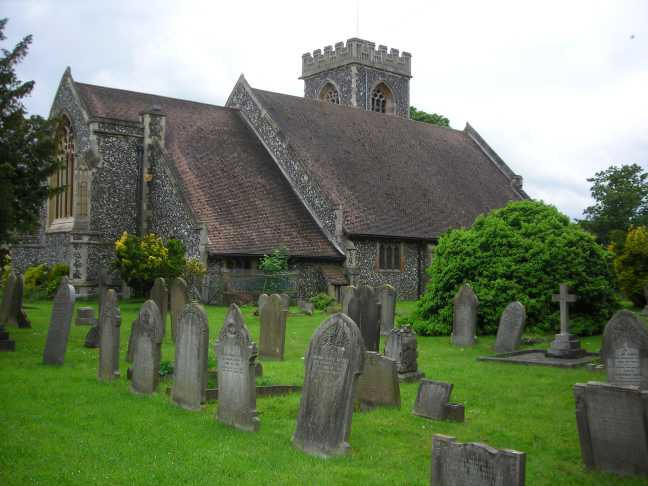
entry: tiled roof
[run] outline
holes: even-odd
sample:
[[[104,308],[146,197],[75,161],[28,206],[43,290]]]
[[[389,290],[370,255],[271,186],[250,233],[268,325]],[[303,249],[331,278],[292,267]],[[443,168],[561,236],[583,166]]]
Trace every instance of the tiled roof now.
[[[91,116],[138,122],[140,113],[157,104],[166,116],[166,149],[180,177],[180,185],[198,219],[207,224],[209,240],[208,252],[212,254],[261,255],[283,245],[291,256],[341,258],[340,254],[322,232],[295,194],[267,152],[243,120],[237,110],[165,97],[76,83],[77,88]]]

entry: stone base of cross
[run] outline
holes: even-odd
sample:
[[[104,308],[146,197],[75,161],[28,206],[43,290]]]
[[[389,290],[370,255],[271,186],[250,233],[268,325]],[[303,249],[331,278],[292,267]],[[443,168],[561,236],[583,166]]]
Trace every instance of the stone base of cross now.
[[[569,294],[569,290],[566,284],[560,284],[560,293],[552,296],[552,301],[560,303],[561,331],[552,342],[550,348],[546,351],[547,356],[559,358],[577,358],[587,355],[586,351],[580,347],[580,340],[576,337],[569,334],[569,322],[568,303],[572,303],[577,300],[577,296]]]

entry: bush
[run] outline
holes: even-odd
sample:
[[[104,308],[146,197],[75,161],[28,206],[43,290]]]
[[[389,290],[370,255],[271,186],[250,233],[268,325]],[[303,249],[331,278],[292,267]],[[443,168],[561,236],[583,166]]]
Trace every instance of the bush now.
[[[331,305],[336,303],[336,299],[325,293],[319,293],[308,300],[313,304],[316,309],[323,311]]]
[[[613,244],[611,250],[618,252],[614,261],[614,265],[620,289],[627,298],[630,299],[635,306],[641,306],[646,303],[643,291],[643,287],[648,283],[648,229],[644,226],[638,226],[630,229],[627,234],[622,248],[617,250],[617,246]]]
[[[201,282],[201,278],[205,275],[207,270],[205,266],[197,259],[192,258],[188,258],[183,272],[184,278],[189,287],[199,287]]]
[[[46,264],[35,265],[27,268],[24,275],[24,294],[27,299],[35,299],[52,298],[56,293],[62,278],[69,275],[69,266],[64,263],[58,263],[50,267]]]
[[[501,311],[512,301],[519,300],[527,309],[527,329],[544,332],[559,330],[559,305],[551,301],[551,296],[559,291],[559,283],[566,283],[579,298],[571,307],[571,333],[585,335],[600,333],[606,322],[619,305],[613,290],[612,254],[596,243],[593,236],[581,229],[553,207],[534,201],[510,202],[506,207],[478,217],[470,229],[451,230],[440,238],[431,264],[427,271],[430,278],[426,291],[418,302],[412,320],[417,333],[431,335],[447,335],[451,333],[453,312],[452,299],[463,282],[470,283],[479,299],[478,330],[480,334],[491,334],[496,332]]]

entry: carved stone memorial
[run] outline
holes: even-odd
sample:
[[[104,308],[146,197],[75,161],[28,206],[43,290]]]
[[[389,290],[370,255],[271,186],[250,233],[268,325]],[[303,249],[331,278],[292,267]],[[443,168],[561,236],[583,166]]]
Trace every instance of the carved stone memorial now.
[[[501,315],[494,348],[496,353],[503,353],[515,351],[519,347],[526,322],[526,311],[524,305],[517,301],[509,304],[504,310]]]
[[[637,386],[644,390],[648,390],[648,330],[645,325],[633,312],[626,310],[616,312],[607,324],[604,331],[601,352],[601,359],[606,367],[609,383],[622,386]]]
[[[424,379],[421,379],[415,403],[413,410],[413,414],[419,416],[436,420],[450,420],[463,422],[464,418],[464,414],[463,405],[449,403],[451,393],[453,388],[452,384]]]
[[[418,356],[416,335],[412,330],[410,326],[403,326],[405,327],[392,329],[388,337],[384,352],[385,356],[392,358],[396,361],[397,371],[399,380],[403,382],[410,382],[419,380],[425,375],[418,370],[417,358]]]
[[[140,394],[150,394],[155,391],[159,382],[159,372],[161,356],[161,344],[164,333],[164,326],[156,303],[152,300],[148,300],[142,306],[139,313],[138,324],[133,339],[134,348],[131,384],[131,391]]]
[[[568,304],[576,301],[578,296],[569,294],[569,289],[566,284],[560,284],[560,293],[552,296],[552,301],[560,303],[560,333],[555,335],[555,337],[546,353],[548,356],[558,358],[577,358],[585,356],[588,353],[580,347],[580,340],[569,333],[569,313]]]
[[[150,292],[150,299],[154,301],[158,307],[163,325],[166,327],[166,317],[168,309],[169,294],[165,279],[161,277],[155,278],[154,284]]]
[[[171,328],[172,338],[174,343],[177,343],[177,336],[176,336],[179,317],[185,306],[189,302],[187,289],[187,285],[184,279],[180,278],[175,278],[172,282],[169,290],[170,298],[170,306]]]
[[[355,286],[348,286],[344,298],[344,303],[346,306],[343,310],[356,324],[360,330],[365,346],[368,351],[379,351],[380,329],[380,306],[377,295],[372,287],[367,285],[361,285],[356,288]]]
[[[293,437],[293,444],[304,452],[322,457],[326,457],[345,454],[350,447],[348,442],[351,430],[351,424],[358,377],[363,370],[365,351],[361,333],[354,321],[344,314],[339,313],[332,316],[320,325],[311,339],[305,360],[305,375],[296,430]]]
[[[223,423],[247,431],[257,431],[260,423],[256,407],[255,363],[257,355],[257,346],[251,339],[238,306],[232,304],[223,326],[220,331],[215,347],[218,364],[218,402],[217,419]]]
[[[476,332],[477,320],[477,312],[479,304],[478,299],[470,285],[464,283],[459,290],[453,300],[454,309],[453,318],[452,345],[466,347],[474,345]]]
[[[59,365],[63,364],[68,341],[76,296],[74,287],[69,284],[67,277],[63,277],[60,284],[53,303],[49,328],[44,351],[43,360],[45,364]]]
[[[388,357],[381,356],[378,352],[366,352],[363,371],[358,380],[358,385],[357,400],[361,410],[368,410],[379,406],[400,408],[401,403],[400,396],[400,388],[396,368],[396,361]]]
[[[99,343],[99,356],[98,379],[104,381],[110,381],[119,377],[119,356],[120,336],[121,316],[118,302],[117,293],[111,289],[107,291],[102,307],[102,311],[98,328],[100,336]]]
[[[259,357],[264,358],[283,360],[284,356],[286,325],[288,310],[283,304],[281,297],[276,294],[272,294],[269,298],[268,302],[260,309],[260,336]]]
[[[388,284],[385,284],[378,289],[378,296],[381,310],[380,329],[381,335],[388,336],[394,327],[395,313],[397,293],[394,287]]]

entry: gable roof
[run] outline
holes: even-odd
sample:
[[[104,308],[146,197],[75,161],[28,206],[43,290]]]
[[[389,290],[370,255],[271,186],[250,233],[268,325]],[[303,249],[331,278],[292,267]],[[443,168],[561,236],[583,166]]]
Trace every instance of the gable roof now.
[[[179,185],[197,218],[207,225],[209,254],[261,255],[283,245],[291,256],[334,258],[339,259],[341,255],[326,237],[295,194],[265,149],[243,120],[238,110],[200,103],[79,83],[74,83],[91,117],[109,118],[139,123],[141,113],[156,104],[166,116],[166,152],[179,176]]]
[[[431,239],[436,238],[449,228],[470,225],[478,215],[503,206],[510,200],[522,199],[525,195],[513,189],[509,178],[466,132],[349,107],[256,89],[252,89],[253,94],[274,121],[309,173],[331,200],[340,205],[344,212],[344,229],[349,235]]]

